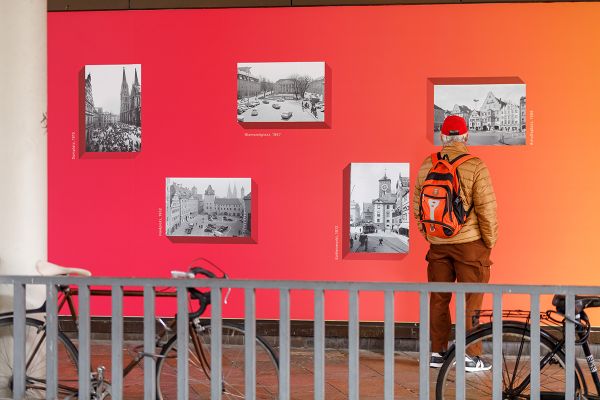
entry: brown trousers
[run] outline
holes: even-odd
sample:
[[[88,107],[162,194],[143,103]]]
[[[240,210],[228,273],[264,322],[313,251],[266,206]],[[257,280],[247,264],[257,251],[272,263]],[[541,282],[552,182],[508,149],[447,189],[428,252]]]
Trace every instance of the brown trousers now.
[[[445,282],[488,283],[490,276],[490,267],[492,263],[490,259],[491,249],[487,248],[483,241],[480,239],[472,242],[459,244],[431,244],[426,257],[428,264],[428,282]],[[431,293],[430,300],[430,318],[431,352],[442,352],[446,350],[450,338],[452,322],[449,304],[453,293]],[[474,320],[475,310],[481,309],[483,293],[467,293],[465,297],[466,307],[466,327],[467,331],[477,325],[478,321]],[[481,354],[481,344],[470,346],[467,350],[470,355],[476,356]]]

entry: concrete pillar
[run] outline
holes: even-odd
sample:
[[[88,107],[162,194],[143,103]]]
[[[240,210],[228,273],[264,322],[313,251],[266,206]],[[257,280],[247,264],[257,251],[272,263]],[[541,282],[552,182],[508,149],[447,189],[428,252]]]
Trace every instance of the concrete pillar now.
[[[35,260],[47,258],[47,135],[46,124],[47,96],[47,0],[0,0],[0,275],[18,275],[35,274]],[[12,308],[12,288],[0,287],[0,311]],[[39,305],[45,293],[34,288],[28,291],[28,305]]]

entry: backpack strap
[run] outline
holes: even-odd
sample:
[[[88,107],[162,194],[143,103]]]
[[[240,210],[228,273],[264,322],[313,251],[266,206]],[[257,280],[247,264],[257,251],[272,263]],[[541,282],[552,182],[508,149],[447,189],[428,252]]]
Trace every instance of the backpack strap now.
[[[435,153],[432,153],[431,158],[432,164],[435,165],[441,158],[441,153],[439,152]]]
[[[466,153],[462,154],[461,154],[452,160],[450,161],[450,165],[452,165],[455,169],[463,163],[471,159],[477,158],[476,157],[476,156]]]
[[[455,158],[451,161],[450,160],[450,164],[456,171],[457,183],[458,191],[458,195],[460,195],[460,187],[459,183],[460,177],[459,173],[458,168],[461,164],[471,159],[477,158],[476,157],[476,156],[466,153],[462,154],[461,154]],[[471,205],[469,208],[466,212],[466,217],[464,218],[468,218],[470,214],[474,207],[474,203],[473,201]]]

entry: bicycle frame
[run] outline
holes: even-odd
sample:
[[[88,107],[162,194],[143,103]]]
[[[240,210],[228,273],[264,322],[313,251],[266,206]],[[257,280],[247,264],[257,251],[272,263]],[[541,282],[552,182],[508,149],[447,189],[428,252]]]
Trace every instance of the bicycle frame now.
[[[156,361],[159,356],[160,351],[167,342],[166,338],[169,332],[176,328],[178,315],[167,325],[159,319],[164,328],[162,332],[156,338],[155,348],[160,350],[157,354],[148,354],[140,351],[123,369],[123,377],[126,377],[136,366],[140,364],[145,357],[151,357]],[[59,313],[67,306],[68,314],[77,329],[78,323],[78,316],[73,297],[78,295],[78,289],[72,287],[58,286],[59,292],[57,308]],[[189,334],[195,351],[202,368],[207,377],[210,379],[210,363],[207,357],[202,343],[199,339],[196,330],[196,324],[200,323],[195,320],[189,320]],[[108,297],[112,296],[112,291],[108,289],[90,289],[90,296]],[[143,290],[128,289],[123,291],[123,297],[144,297]],[[45,338],[45,331],[41,339],[31,353],[30,359],[26,362],[26,370],[30,364]],[[176,291],[156,291],[155,297],[167,297],[174,298],[178,295]],[[26,310],[26,314],[46,313],[46,302],[43,305],[37,308]],[[72,393],[76,393],[78,389],[71,387],[63,387],[59,384],[59,389]],[[12,312],[0,313],[0,319],[14,316]],[[36,380],[41,386],[32,388],[43,389],[45,381],[36,378]]]

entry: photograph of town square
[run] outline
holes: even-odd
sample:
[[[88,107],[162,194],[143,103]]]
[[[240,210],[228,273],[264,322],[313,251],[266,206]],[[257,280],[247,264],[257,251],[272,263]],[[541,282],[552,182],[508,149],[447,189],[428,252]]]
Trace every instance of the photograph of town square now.
[[[132,64],[130,65],[85,65],[85,152],[139,152],[141,148],[141,64]]]
[[[166,178],[166,236],[225,237],[250,237],[251,231],[251,178]]]
[[[270,63],[237,63],[237,120],[244,123],[259,122],[325,122],[325,62],[272,62]]]
[[[350,252],[359,253],[407,253],[409,248],[409,163],[352,163],[350,167]]]
[[[526,145],[526,84],[472,84],[470,85],[434,85],[434,144],[441,145],[440,128],[445,118],[450,115],[458,115],[464,118],[469,130],[468,145]]]

